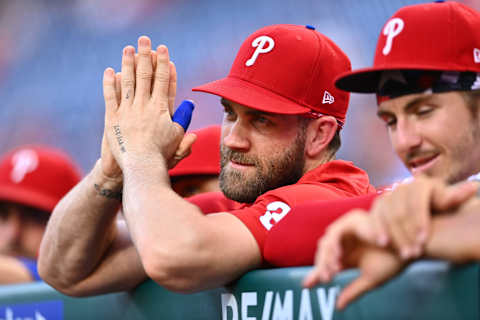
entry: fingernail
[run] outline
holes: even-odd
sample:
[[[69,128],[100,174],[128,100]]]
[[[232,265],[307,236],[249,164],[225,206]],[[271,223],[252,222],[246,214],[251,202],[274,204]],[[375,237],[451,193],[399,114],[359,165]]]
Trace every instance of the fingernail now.
[[[108,76],[114,76],[114,70],[111,68],[107,68],[105,71],[105,75]]]
[[[127,56],[133,56],[134,54],[134,50],[132,50],[132,47],[126,47],[124,50],[124,54]]]
[[[167,49],[166,46],[162,45],[160,45],[157,50],[159,54],[160,53],[162,54],[166,53]]]
[[[141,36],[139,39],[139,45],[144,46],[149,46],[150,44],[150,40],[149,38],[145,36]]]

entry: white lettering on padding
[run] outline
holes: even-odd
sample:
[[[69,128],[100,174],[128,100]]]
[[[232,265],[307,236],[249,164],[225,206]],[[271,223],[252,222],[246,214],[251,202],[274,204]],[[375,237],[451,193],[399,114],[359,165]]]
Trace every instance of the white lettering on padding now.
[[[232,312],[232,320],[239,320],[238,313],[238,304],[233,294],[225,293],[227,294],[221,294],[221,298],[222,316],[222,320],[227,320],[227,307],[231,308]]]
[[[244,320],[257,320],[257,318],[255,317],[248,317],[248,307],[251,306],[256,306],[257,304],[257,293],[255,292],[243,292],[241,298],[241,319]]]
[[[275,299],[273,311],[272,320],[293,320],[293,291],[288,289],[285,293],[283,304],[282,303],[280,298],[280,294],[277,292],[275,296]]]
[[[334,311],[336,298],[339,291],[339,287],[332,287],[328,289],[328,295],[325,288],[321,288],[317,289],[317,296],[319,303],[319,304],[322,320],[329,320],[333,319],[333,315]]]
[[[311,306],[309,290],[307,289],[303,289],[301,295],[300,307],[299,312],[298,320],[313,320],[312,308]]]

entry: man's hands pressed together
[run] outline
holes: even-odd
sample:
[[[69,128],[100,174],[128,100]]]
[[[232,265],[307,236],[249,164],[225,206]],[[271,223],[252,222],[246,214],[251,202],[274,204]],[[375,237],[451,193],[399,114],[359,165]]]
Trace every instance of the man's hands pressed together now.
[[[117,162],[122,169],[129,160],[134,159],[155,165],[164,161],[168,167],[172,167],[181,159],[187,155],[195,139],[195,135],[185,135],[182,127],[172,122],[171,118],[176,94],[176,70],[174,64],[170,61],[167,47],[160,45],[153,55],[149,37],[141,36],[138,41],[138,54],[135,58],[135,49],[131,46],[125,47],[123,51],[121,76],[116,76],[113,69],[107,68],[104,73],[104,94],[106,105],[106,112],[105,123],[107,142]],[[156,64],[151,60],[156,58]]]

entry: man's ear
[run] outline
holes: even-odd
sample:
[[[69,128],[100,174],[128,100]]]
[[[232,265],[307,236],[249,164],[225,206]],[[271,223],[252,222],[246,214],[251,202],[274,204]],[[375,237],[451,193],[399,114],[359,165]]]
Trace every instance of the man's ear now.
[[[306,140],[305,151],[307,156],[311,158],[316,158],[319,154],[324,152],[332,139],[333,139],[338,128],[338,124],[335,118],[331,116],[321,116],[320,118],[312,120],[309,124],[307,129],[306,136]]]

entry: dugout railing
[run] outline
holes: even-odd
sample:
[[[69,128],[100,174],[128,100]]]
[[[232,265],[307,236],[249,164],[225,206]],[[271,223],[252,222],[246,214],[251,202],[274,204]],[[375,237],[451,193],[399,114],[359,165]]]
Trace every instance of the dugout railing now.
[[[301,281],[310,268],[306,267],[273,269],[251,271],[230,286],[193,294],[178,294],[167,291],[151,281],[147,281],[131,292],[125,292],[86,298],[75,298],[64,296],[44,283],[25,284],[0,287],[0,320],[115,319],[161,319],[256,320],[356,319],[480,319],[479,308],[479,264],[470,264],[459,268],[443,262],[421,261],[411,265],[402,274],[378,289],[367,294],[341,312],[334,310],[334,305],[338,290],[354,278],[356,274],[354,270],[341,273],[332,283],[309,290],[301,288]]]

